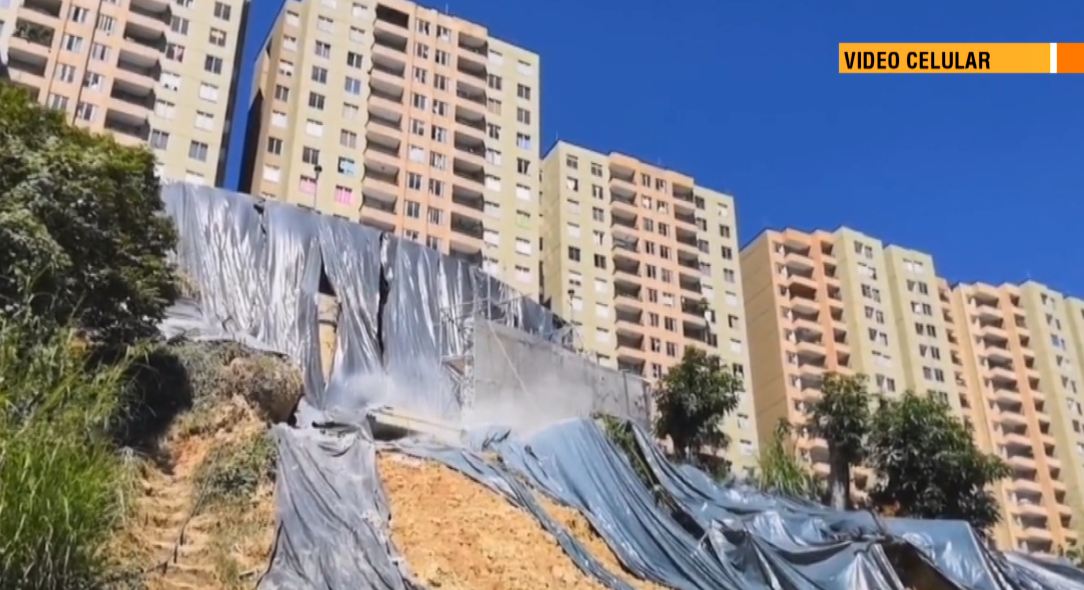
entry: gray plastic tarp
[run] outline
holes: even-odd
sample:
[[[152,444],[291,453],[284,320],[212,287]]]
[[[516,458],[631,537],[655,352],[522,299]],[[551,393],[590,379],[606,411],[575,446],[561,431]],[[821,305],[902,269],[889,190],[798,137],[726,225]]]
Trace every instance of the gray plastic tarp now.
[[[161,329],[170,338],[233,339],[295,357],[305,372],[306,394],[296,428],[274,427],[279,454],[277,493],[279,525],[274,555],[261,589],[360,589],[397,590],[410,587],[408,569],[388,538],[388,509],[375,465],[376,446],[365,422],[366,410],[378,405],[396,406],[438,418],[457,419],[472,402],[460,383],[476,320],[483,319],[565,345],[561,324],[545,308],[463,261],[354,223],[287,205],[211,188],[171,183],[162,190],[167,211],[179,228],[178,264],[197,288],[199,297],[176,304]],[[740,485],[721,486],[696,469],[671,465],[638,428],[638,443],[659,489],[649,490],[592,421],[577,419],[556,423],[522,441],[501,430],[478,432],[460,448],[404,440],[387,449],[441,462],[486,485],[538,519],[583,571],[615,590],[628,587],[594,559],[536,504],[529,487],[583,513],[631,573],[676,589],[739,588],[797,590],[902,589],[883,549],[885,542],[907,542],[958,587],[979,590],[1084,590],[1081,572],[1062,562],[989,552],[965,522],[879,519],[867,513],[840,513],[800,501],[766,495]],[[324,383],[319,342],[318,293],[330,292],[339,300],[338,335],[330,378]],[[503,464],[488,464],[475,450],[498,451]]]

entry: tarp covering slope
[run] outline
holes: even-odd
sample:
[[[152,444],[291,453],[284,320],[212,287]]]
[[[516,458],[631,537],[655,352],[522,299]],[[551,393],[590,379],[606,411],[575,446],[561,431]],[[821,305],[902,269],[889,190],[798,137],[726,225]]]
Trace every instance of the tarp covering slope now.
[[[375,444],[364,423],[366,409],[389,404],[452,420],[469,405],[443,361],[469,347],[470,330],[457,329],[462,318],[481,317],[559,342],[559,321],[539,304],[516,296],[514,290],[467,263],[359,225],[279,203],[205,187],[171,183],[162,191],[168,212],[179,228],[178,263],[198,287],[199,300],[179,303],[162,327],[167,336],[237,340],[297,357],[305,372],[306,396],[297,429],[277,425],[279,526],[274,558],[259,587],[267,589],[411,588],[409,571],[386,533],[388,513],[374,463]],[[700,471],[670,464],[640,431],[639,445],[661,490],[648,490],[593,422],[580,419],[558,423],[521,441],[505,433],[478,433],[478,439],[456,448],[410,441],[398,443],[395,450],[439,461],[481,482],[535,516],[582,569],[615,590],[628,590],[536,504],[522,482],[582,512],[631,573],[677,589],[740,588],[796,590],[902,589],[883,548],[905,540],[955,586],[980,590],[1084,590],[1084,575],[1066,564],[988,551],[965,522],[876,519],[869,513],[844,513],[739,487],[721,487]],[[326,384],[321,373],[317,294],[328,285],[341,304],[334,365]],[[486,463],[475,450],[499,452],[503,464]]]

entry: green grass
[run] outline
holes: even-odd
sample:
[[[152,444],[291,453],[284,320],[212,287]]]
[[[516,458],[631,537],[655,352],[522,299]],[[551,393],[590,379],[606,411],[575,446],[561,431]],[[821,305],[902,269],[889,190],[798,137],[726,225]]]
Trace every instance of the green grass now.
[[[211,505],[239,499],[251,498],[262,482],[273,480],[276,455],[276,448],[268,432],[260,431],[240,441],[223,445],[212,450],[196,472],[196,489],[205,496],[204,501],[205,505]]]
[[[100,549],[122,517],[131,479],[107,432],[115,419],[125,378],[124,363],[97,370],[91,369],[72,331],[62,331],[41,341],[35,322],[17,319],[0,320],[0,590],[31,589],[49,590],[91,588],[109,567]]]

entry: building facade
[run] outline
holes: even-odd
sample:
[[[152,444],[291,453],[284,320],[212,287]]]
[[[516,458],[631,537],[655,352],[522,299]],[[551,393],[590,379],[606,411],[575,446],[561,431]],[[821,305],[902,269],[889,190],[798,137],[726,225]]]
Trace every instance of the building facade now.
[[[761,438],[770,436],[781,419],[794,426],[798,453],[820,477],[829,474],[827,442],[811,435],[805,421],[810,404],[820,398],[824,374],[831,372],[843,375],[865,374],[872,390],[891,395],[909,389],[942,390],[945,372],[930,365],[932,357],[947,349],[944,331],[920,329],[936,314],[936,282],[932,261],[925,254],[883,245],[879,240],[845,227],[832,232],[765,231],[741,250],[741,264],[752,361],[752,383],[756,398],[756,425]],[[854,485],[860,495],[867,488],[869,472],[857,468]]]
[[[538,293],[539,56],[493,37],[482,26],[402,0],[288,0],[278,18],[254,72],[255,95],[245,159],[251,193],[303,205],[398,235],[473,262],[530,296]]]
[[[149,143],[159,158],[160,172],[166,178],[218,185],[225,174],[225,150],[245,8],[245,0],[16,0],[0,8],[0,62],[4,63],[11,83],[27,88],[41,103],[65,113],[73,124],[95,131],[111,133],[119,142],[136,145]]]
[[[960,284],[950,288],[943,283],[942,296],[952,316],[954,336],[961,358],[957,369],[971,399],[964,416],[976,430],[976,440],[985,451],[1000,456],[1012,468],[1012,476],[995,486],[1004,517],[994,533],[1000,546],[1027,551],[1052,553],[1077,541],[1084,518],[1084,502],[1079,488],[1084,472],[1084,431],[1079,390],[1084,383],[1079,335],[1071,303],[1058,293],[1036,282],[1017,285]]]
[[[655,381],[681,359],[685,347],[696,346],[718,355],[744,377],[747,391],[740,396],[739,406],[722,425],[732,441],[728,456],[738,471],[755,466],[758,443],[752,421],[753,406],[748,384],[749,353],[745,332],[734,203],[731,197],[696,185],[693,178],[618,154],[604,154],[560,141],[552,147],[542,162],[542,293],[557,313],[573,323],[578,344],[602,363]]]
[[[756,407],[756,424],[761,437],[768,436],[781,418],[796,426],[797,451],[818,475],[828,475],[828,446],[805,427],[809,404],[818,399],[825,372],[867,375],[871,392],[893,395],[904,391],[929,392],[947,403],[973,433],[980,450],[1003,457],[1014,473],[993,487],[1003,515],[992,536],[1000,547],[1051,553],[1076,541],[1084,503],[1078,490],[1084,459],[1084,435],[1078,390],[1084,381],[1081,372],[1084,310],[1074,308],[1075,303],[1037,283],[996,287],[980,284],[950,286],[938,276],[930,255],[884,243],[846,227],[833,232],[767,231],[743,248],[741,258]],[[853,483],[859,495],[869,486],[871,473],[857,468]]]

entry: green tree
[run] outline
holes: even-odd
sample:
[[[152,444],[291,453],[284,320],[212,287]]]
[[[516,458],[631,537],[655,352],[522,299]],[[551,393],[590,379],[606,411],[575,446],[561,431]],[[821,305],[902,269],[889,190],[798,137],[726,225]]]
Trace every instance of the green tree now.
[[[822,497],[822,485],[806,466],[799,461],[795,454],[792,436],[793,428],[785,419],[780,419],[770,439],[761,446],[757,461],[757,484],[762,490],[815,501]]]
[[[850,477],[851,467],[862,463],[865,452],[865,442],[870,430],[870,396],[867,390],[867,380],[864,375],[848,376],[830,373],[824,377],[821,389],[823,397],[811,404],[809,412],[809,423],[812,433],[826,440],[829,454],[829,489],[832,507],[838,510],[850,509]]]
[[[878,509],[894,511],[897,515],[921,518],[966,520],[979,531],[985,531],[998,522],[1000,515],[995,499],[988,489],[990,485],[1010,475],[1011,470],[1000,458],[982,453],[975,445],[971,434],[961,421],[955,417],[947,403],[932,396],[907,392],[898,399],[884,399],[873,419],[869,441],[868,465],[875,471],[876,484],[869,497]]]
[[[667,374],[656,386],[653,394],[657,412],[654,428],[656,436],[662,439],[669,438],[673,445],[676,457],[682,461],[697,462],[700,450],[705,447],[715,450],[725,450],[729,443],[728,438],[719,426],[723,418],[738,406],[738,393],[742,388],[742,380],[717,356],[708,354],[699,348],[687,347],[680,363],[671,368]]]
[[[154,334],[157,322],[177,295],[177,278],[165,255],[177,244],[172,224],[164,215],[154,157],[147,149],[121,146],[108,136],[92,134],[69,125],[60,113],[42,107],[20,89],[0,84],[0,269],[0,317],[13,317],[28,310],[47,327],[59,327],[73,320],[85,339],[108,345],[125,345]]]
[[[1058,554],[1070,562],[1079,569],[1084,569],[1084,549],[1078,543],[1072,543],[1067,547],[1063,546],[1058,549]]]

